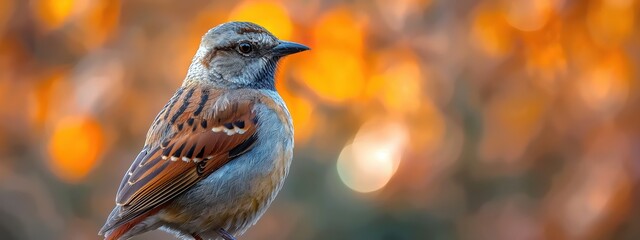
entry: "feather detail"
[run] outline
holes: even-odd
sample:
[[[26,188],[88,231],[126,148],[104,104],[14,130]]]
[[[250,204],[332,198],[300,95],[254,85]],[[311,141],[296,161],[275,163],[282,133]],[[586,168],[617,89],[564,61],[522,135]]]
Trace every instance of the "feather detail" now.
[[[181,88],[161,112],[149,131],[145,147],[138,156],[125,176],[116,196],[116,203],[121,208],[118,213],[108,219],[105,231],[113,229],[125,229],[138,219],[182,193],[217,169],[238,156],[250,150],[256,140],[257,118],[252,108],[264,98],[256,90],[244,89],[230,91],[223,91],[195,83]]]

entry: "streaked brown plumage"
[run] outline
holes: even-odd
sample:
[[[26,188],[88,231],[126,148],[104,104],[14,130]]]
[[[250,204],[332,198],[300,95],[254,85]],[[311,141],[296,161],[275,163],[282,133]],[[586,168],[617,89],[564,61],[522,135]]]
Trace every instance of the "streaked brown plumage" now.
[[[259,26],[248,23],[229,23],[233,26],[222,25],[211,30],[203,39],[203,44],[194,58],[189,74],[182,85],[157,116],[150,127],[144,147],[124,176],[116,196],[116,206],[100,232],[108,239],[127,238],[159,227],[198,239],[207,236],[213,237],[242,232],[256,220],[277,193],[288,170],[291,154],[293,129],[288,111],[282,100],[273,89],[265,88],[259,86],[273,86],[272,82],[256,83],[263,80],[262,69],[257,69],[256,79],[241,79],[245,74],[216,69],[217,65],[230,66],[223,61],[237,61],[235,52],[238,45],[209,46],[205,40],[214,41],[225,34],[239,34],[255,41],[255,48],[272,48],[271,52],[265,51],[264,56],[274,55],[274,61],[278,61],[276,38]],[[218,192],[226,187],[221,184],[238,182],[238,178],[246,181],[238,191],[215,196],[206,195],[211,191]],[[305,50],[300,44],[296,49],[288,50],[281,56]],[[273,81],[273,73],[265,75],[264,81]],[[267,140],[269,134],[287,138]],[[274,150],[265,151],[267,144],[276,144]],[[261,67],[275,68],[275,63],[264,63]],[[226,172],[209,176],[224,167]],[[211,211],[205,210],[212,207],[218,207],[223,210]],[[240,157],[242,162],[229,163]],[[262,145],[266,146],[255,150],[255,145]],[[199,209],[204,209],[203,215],[198,215]],[[249,64],[254,60],[246,59]],[[241,55],[244,50],[237,50]],[[237,175],[244,173],[248,176]]]

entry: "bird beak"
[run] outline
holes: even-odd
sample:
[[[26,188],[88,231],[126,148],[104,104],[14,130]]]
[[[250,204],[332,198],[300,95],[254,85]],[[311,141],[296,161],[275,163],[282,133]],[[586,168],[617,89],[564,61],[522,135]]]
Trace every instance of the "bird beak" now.
[[[310,50],[310,48],[304,45],[298,43],[280,40],[278,45],[272,49],[274,55],[279,56],[284,56],[304,51],[309,50]]]

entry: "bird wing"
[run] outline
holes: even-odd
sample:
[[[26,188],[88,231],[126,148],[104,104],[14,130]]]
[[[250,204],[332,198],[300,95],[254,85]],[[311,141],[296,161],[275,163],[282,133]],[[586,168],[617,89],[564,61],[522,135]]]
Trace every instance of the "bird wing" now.
[[[257,118],[252,109],[257,100],[253,98],[241,97],[243,94],[222,93],[218,90],[182,87],[174,96],[156,118],[147,137],[147,144],[136,158],[124,177],[117,193],[116,199],[117,207],[109,218],[101,232],[109,231],[167,202],[188,189],[199,181],[231,160],[249,150],[256,140]]]

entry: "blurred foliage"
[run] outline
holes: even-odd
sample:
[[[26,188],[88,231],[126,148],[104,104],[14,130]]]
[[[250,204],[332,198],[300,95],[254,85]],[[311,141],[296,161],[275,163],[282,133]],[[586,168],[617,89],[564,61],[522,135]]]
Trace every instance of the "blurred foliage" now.
[[[0,0],[0,233],[1,239],[98,239],[97,232],[113,206],[116,189],[123,174],[142,146],[148,125],[181,82],[202,35],[213,26],[233,19],[260,23],[281,38],[307,44],[314,50],[289,57],[280,64],[276,86],[289,106],[296,128],[295,160],[283,191],[261,220],[241,239],[640,239],[640,215],[638,181],[640,174],[640,93],[638,69],[640,62],[640,0],[510,0],[450,1],[421,0],[325,1],[316,0],[242,1]],[[155,230],[136,239],[173,239],[167,234]]]

